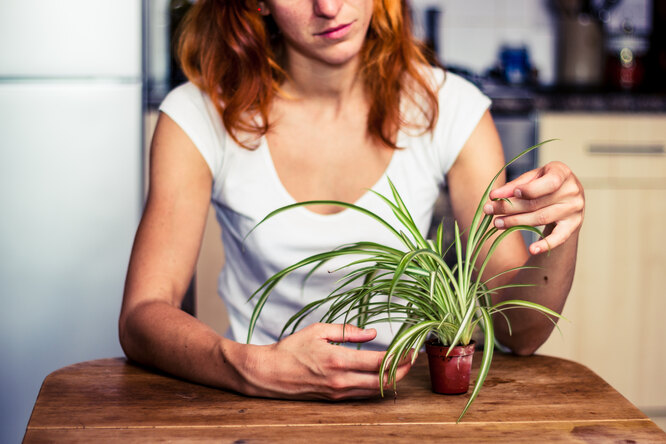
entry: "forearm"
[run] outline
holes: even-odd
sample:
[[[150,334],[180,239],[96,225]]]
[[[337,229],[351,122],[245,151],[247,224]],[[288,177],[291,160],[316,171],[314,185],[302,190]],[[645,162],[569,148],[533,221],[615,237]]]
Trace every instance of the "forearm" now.
[[[151,366],[185,379],[212,386],[242,392],[246,390],[245,382],[240,373],[246,359],[245,355],[247,346],[223,338],[210,328],[192,316],[163,301],[148,301],[135,307],[128,313],[123,313],[119,322],[120,342],[128,358],[145,365]]]
[[[153,366],[179,377],[204,384],[236,391],[246,395],[290,399],[327,399],[334,400],[375,396],[379,393],[378,371],[384,355],[380,352],[354,350],[333,344],[343,342],[366,342],[375,338],[376,331],[364,330],[349,325],[313,324],[275,344],[263,346],[241,344],[221,338],[206,326],[173,306],[163,302],[147,302],[121,318],[120,328],[121,342],[128,357],[141,363]],[[412,364],[406,359],[398,368],[396,381],[403,379]]]
[[[531,285],[533,286],[513,288],[501,291],[496,295],[495,302],[513,299],[520,299],[540,304],[558,313],[562,312],[567,297],[573,280],[576,260],[578,232],[561,245],[549,252],[531,256],[525,265],[536,268],[524,269],[517,273],[510,282]],[[500,342],[508,347],[516,354],[527,355],[534,353],[549,337],[555,325],[557,319],[534,310],[523,308],[509,309],[503,312],[511,324],[511,331],[506,320],[502,315],[496,315],[494,324],[496,336]]]

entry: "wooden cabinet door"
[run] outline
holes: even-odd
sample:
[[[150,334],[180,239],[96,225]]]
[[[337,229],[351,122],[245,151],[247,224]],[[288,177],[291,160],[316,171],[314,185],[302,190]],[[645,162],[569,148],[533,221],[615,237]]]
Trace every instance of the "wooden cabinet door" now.
[[[663,317],[666,312],[666,291],[663,283],[666,276],[666,236],[663,229],[666,219],[666,180],[660,169],[666,159],[662,149],[666,142],[666,118],[661,118],[661,125],[653,125],[650,133],[635,116],[618,117],[557,115],[554,123],[544,116],[541,140],[556,136],[562,140],[540,154],[540,163],[564,159],[577,174],[585,188],[587,206],[580,241],[575,279],[563,313],[568,320],[559,322],[562,336],[555,331],[549,340],[540,348],[539,353],[567,358],[584,364],[600,375],[631,401],[641,408],[660,409],[666,407],[666,323]],[[623,150],[651,146],[639,152],[614,152],[609,148],[604,155],[588,150],[592,146],[621,146]],[[634,136],[637,126],[642,129]]]
[[[666,323],[662,318],[666,311],[666,296],[663,286],[666,269],[666,241],[663,228],[666,205],[666,190],[634,189],[586,189],[587,211],[581,234],[576,274],[570,295],[563,314],[568,320],[559,323],[562,334],[555,332],[538,353],[563,357],[585,364],[605,379],[626,397],[641,407],[666,406]]]

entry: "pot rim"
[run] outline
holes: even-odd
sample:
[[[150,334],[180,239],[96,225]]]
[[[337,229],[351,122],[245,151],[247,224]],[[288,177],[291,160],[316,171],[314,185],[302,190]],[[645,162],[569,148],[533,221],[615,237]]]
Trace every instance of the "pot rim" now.
[[[427,354],[446,354],[451,347],[451,351],[447,356],[464,356],[469,355],[474,353],[476,347],[476,343],[473,339],[468,345],[444,346],[436,339],[431,339],[426,341],[426,350]]]

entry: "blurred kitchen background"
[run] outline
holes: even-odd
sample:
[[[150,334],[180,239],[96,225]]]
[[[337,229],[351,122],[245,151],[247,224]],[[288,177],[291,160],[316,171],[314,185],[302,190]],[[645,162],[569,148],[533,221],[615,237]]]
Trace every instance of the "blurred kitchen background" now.
[[[0,442],[20,442],[42,380],[55,369],[84,360],[121,355],[116,326],[128,257],[143,203],[147,148],[160,101],[182,78],[170,54],[172,30],[191,2],[185,0],[4,0],[0,9],[0,291],[2,306],[0,329]],[[474,82],[494,99],[492,109],[508,157],[541,139],[560,138],[509,172],[511,176],[553,159],[565,161],[578,174],[586,189],[588,203],[575,283],[565,313],[571,322],[561,322],[562,336],[556,332],[540,352],[566,357],[588,365],[661,425],[666,428],[666,325],[661,318],[666,309],[662,288],[666,251],[662,227],[666,212],[666,1],[659,0],[411,0],[416,33],[432,50],[432,59]],[[216,277],[223,260],[218,244],[219,231],[211,215],[187,309],[222,333],[226,328],[225,309],[215,294]],[[451,217],[443,204],[436,217]]]

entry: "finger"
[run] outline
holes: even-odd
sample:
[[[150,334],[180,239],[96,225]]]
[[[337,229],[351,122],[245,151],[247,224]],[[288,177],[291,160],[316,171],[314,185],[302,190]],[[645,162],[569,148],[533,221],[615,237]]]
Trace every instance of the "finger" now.
[[[397,369],[396,376],[396,382],[397,382],[404,378],[412,368],[411,357],[408,359],[403,359]]]
[[[386,352],[362,350],[358,350],[342,347],[337,347],[336,354],[331,357],[334,361],[331,365],[336,367],[341,370],[350,370],[364,372],[371,372],[377,374],[380,368]]]
[[[362,329],[356,326],[349,324],[316,324],[316,328],[318,328],[320,336],[330,342],[341,343],[347,342],[352,343],[359,343],[371,341],[376,337],[377,333],[375,329]]]
[[[538,177],[533,180],[516,187],[514,191],[514,195],[519,198],[528,199],[534,199],[554,193],[561,188],[566,179],[560,170],[551,169],[544,174]]]
[[[356,390],[379,391],[380,387],[379,382],[379,372],[360,372],[348,371],[346,372],[340,372],[329,377],[328,381],[328,385],[332,392],[342,392]]]
[[[568,220],[559,223],[555,226],[551,233],[543,239],[541,239],[533,243],[529,247],[530,254],[536,255],[553,249],[564,243],[573,233],[575,224]]]
[[[383,355],[383,353],[377,352],[365,352],[355,351],[338,347],[339,350],[332,353],[325,364],[328,367],[326,381],[323,385],[328,389],[324,391],[332,395],[345,393],[348,397],[348,391],[361,390],[378,392],[380,387],[379,378],[379,371],[381,359],[377,359],[379,355]],[[364,359],[359,359],[349,358],[353,354],[364,354]],[[385,373],[384,378],[385,384],[387,378]]]
[[[495,218],[493,222],[496,228],[504,229],[520,225],[526,225],[536,227],[558,222],[565,210],[563,204],[553,204],[533,211],[517,213]]]
[[[369,371],[344,371],[338,372],[329,379],[329,386],[331,390],[330,399],[339,399],[358,396],[371,396],[379,393],[379,366]],[[411,361],[407,359],[403,359],[398,366],[396,372],[395,381],[389,382],[389,375],[386,371],[383,376],[383,386],[388,389],[393,388],[393,384],[404,378],[411,368]],[[376,352],[380,355],[384,355],[384,353]]]
[[[335,351],[329,354],[331,361],[329,365],[340,370],[350,370],[362,372],[369,372],[377,374],[380,369],[387,352],[361,350],[357,350],[341,347],[337,347]],[[398,367],[401,368],[406,366],[411,368],[412,352],[411,350],[399,363]]]
[[[296,396],[291,396],[292,399],[320,399],[336,401],[346,399],[366,399],[380,394],[378,374],[362,374],[360,379],[349,373],[344,377],[340,376],[339,379],[331,378],[326,385],[318,386],[315,390],[298,393]]]
[[[548,195],[543,197],[535,199],[520,199],[516,198],[512,199],[506,199],[489,202],[484,206],[484,213],[491,215],[511,215],[532,212],[544,207],[552,205],[556,202],[554,195]]]
[[[494,226],[501,229],[519,225],[541,226],[553,223],[558,223],[567,219],[574,218],[573,221],[580,225],[582,219],[584,204],[584,199],[580,194],[570,198],[564,198],[555,194],[541,198],[529,200],[521,200],[513,204],[520,209],[524,209],[524,212],[513,211],[507,211],[506,215],[500,213],[501,217],[494,218]],[[509,204],[503,203],[496,206],[501,210],[509,209]],[[573,183],[570,188],[579,189]],[[569,192],[562,190],[565,195]]]
[[[327,395],[323,397],[329,400],[336,401],[352,399],[366,399],[379,396],[380,392],[377,381],[377,377],[375,374],[375,381],[377,384],[377,389],[366,389],[356,388],[337,390],[333,390]]]
[[[540,175],[540,170],[531,170],[524,173],[515,179],[491,191],[490,196],[488,196],[492,199],[496,199],[514,197],[516,188],[530,182]]]
[[[400,362],[400,365],[407,363],[411,366],[414,358],[417,353],[414,349],[410,349],[405,355]]]

